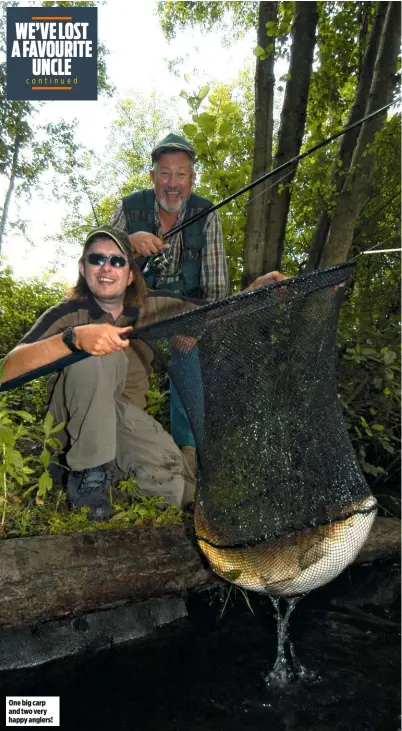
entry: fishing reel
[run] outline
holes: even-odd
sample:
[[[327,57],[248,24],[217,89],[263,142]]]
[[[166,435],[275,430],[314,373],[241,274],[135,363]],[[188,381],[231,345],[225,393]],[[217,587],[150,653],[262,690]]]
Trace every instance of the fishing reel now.
[[[146,275],[150,274],[159,277],[165,275],[168,270],[172,260],[172,255],[167,252],[162,252],[151,258],[150,257],[143,271],[143,274]]]
[[[173,258],[173,253],[169,250],[167,251],[163,251],[153,256],[149,257],[146,265],[143,271],[143,275],[151,275],[160,278],[167,274]],[[163,243],[169,245],[169,243],[165,235],[161,235],[161,239]]]

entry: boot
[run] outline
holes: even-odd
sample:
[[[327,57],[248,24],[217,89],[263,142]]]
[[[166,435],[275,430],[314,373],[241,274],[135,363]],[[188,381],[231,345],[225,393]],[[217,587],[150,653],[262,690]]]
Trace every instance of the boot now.
[[[88,521],[97,521],[108,520],[112,513],[112,506],[107,491],[107,473],[104,465],[87,469],[80,471],[71,471],[68,476],[67,485],[67,491],[69,503],[73,507],[89,507]]]

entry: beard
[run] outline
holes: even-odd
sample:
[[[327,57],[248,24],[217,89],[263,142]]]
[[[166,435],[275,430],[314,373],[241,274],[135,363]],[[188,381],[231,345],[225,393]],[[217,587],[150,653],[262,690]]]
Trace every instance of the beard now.
[[[168,191],[164,191],[163,196],[157,196],[157,201],[159,206],[167,213],[173,214],[174,213],[179,213],[184,206],[186,205],[187,199],[183,198],[182,194],[179,192],[179,201],[175,202],[170,201],[167,195]]]
[[[122,294],[116,294],[109,293],[111,294],[104,293],[100,294],[95,292],[94,296],[98,301],[104,302],[115,301],[113,300],[119,301],[124,299],[124,293]]]
[[[99,302],[123,302],[126,290],[126,287],[121,286],[119,287],[111,287],[109,292],[107,288],[95,285],[90,289],[95,299]]]

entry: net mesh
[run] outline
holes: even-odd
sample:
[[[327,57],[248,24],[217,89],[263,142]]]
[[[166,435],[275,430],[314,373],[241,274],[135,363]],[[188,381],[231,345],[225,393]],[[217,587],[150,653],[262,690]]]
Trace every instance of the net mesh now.
[[[370,492],[357,462],[340,409],[335,380],[336,330],[345,282],[355,265],[351,262],[285,281],[208,305],[138,331],[136,335],[150,345],[174,381],[185,405],[195,436],[200,465],[195,508],[195,526],[199,545],[218,574],[242,587],[278,595],[300,594],[331,580],[351,562],[366,539],[374,519],[376,503]]]

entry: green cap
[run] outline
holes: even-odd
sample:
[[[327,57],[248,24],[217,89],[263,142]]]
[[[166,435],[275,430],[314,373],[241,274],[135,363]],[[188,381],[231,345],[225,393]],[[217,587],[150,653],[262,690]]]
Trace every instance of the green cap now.
[[[84,244],[84,252],[96,237],[103,236],[107,236],[115,242],[122,252],[128,255],[132,255],[133,252],[132,247],[127,234],[121,230],[106,224],[91,230],[88,234]]]
[[[151,154],[151,158],[153,163],[158,160],[161,154],[162,153],[169,150],[174,151],[185,151],[193,160],[195,157],[195,150],[191,143],[184,138],[176,134],[170,133],[155,147]]]

